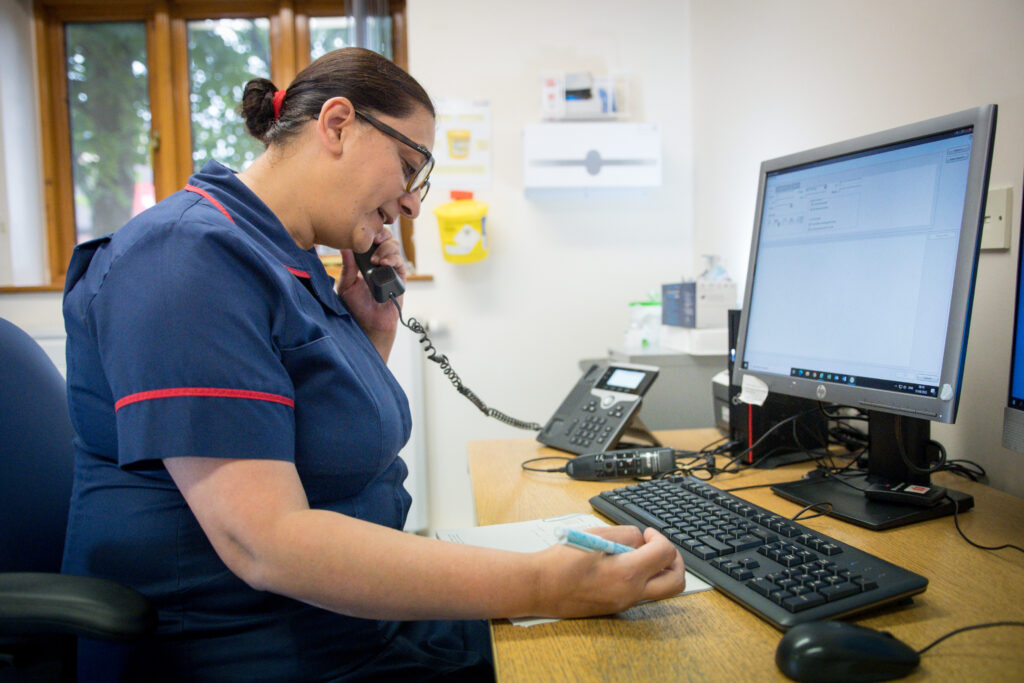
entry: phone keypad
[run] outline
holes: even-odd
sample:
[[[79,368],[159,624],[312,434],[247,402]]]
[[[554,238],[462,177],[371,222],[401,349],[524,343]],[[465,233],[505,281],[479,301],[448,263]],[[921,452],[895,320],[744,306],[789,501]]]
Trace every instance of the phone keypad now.
[[[612,434],[613,425],[609,424],[608,418],[601,415],[592,415],[579,420],[574,420],[566,431],[570,443],[587,448],[596,441],[600,444],[606,443]],[[584,405],[583,410],[588,410]]]

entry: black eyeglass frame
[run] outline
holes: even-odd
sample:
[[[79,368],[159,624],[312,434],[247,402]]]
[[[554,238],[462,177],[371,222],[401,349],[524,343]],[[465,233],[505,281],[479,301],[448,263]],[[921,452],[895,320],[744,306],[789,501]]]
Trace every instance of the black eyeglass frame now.
[[[399,141],[423,155],[425,159],[424,163],[419,167],[409,180],[406,186],[406,192],[410,194],[419,191],[419,197],[421,201],[426,197],[430,187],[429,176],[433,169],[435,161],[429,149],[417,143],[393,128],[371,116],[359,111],[355,111],[356,116],[362,119],[387,135]],[[414,187],[413,183],[426,167],[427,169],[422,181]]]

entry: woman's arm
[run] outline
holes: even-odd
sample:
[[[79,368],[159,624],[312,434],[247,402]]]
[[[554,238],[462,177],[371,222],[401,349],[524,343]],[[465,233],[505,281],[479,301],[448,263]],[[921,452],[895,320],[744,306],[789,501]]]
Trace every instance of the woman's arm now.
[[[615,613],[639,601],[671,596],[683,590],[683,563],[676,549],[663,537],[650,529],[643,538],[635,527],[617,527],[603,533],[639,549],[618,556],[587,553],[561,546],[530,554],[485,549],[424,538],[328,511],[310,509],[293,463],[282,461],[180,457],[163,461],[217,552],[228,568],[253,588],[277,593],[346,615],[380,619],[495,618],[525,616],[571,617]]]

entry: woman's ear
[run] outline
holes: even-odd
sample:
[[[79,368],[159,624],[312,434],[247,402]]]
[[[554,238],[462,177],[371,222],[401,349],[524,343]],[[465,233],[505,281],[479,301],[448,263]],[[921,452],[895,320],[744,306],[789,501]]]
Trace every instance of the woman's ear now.
[[[327,150],[334,155],[341,155],[343,148],[343,142],[346,136],[350,135],[356,120],[355,109],[351,101],[343,97],[333,97],[324,102],[317,120],[317,135]]]

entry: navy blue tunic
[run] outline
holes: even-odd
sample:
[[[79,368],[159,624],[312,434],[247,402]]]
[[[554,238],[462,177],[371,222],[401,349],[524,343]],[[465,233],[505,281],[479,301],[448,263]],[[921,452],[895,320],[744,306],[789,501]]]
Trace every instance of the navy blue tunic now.
[[[79,245],[69,268],[63,303],[68,339],[69,406],[78,437],[74,487],[64,561],[64,572],[109,578],[133,586],[151,599],[159,611],[158,636],[119,661],[130,675],[138,659],[150,680],[155,669],[176,680],[315,680],[340,675],[379,652],[394,638],[398,624],[344,617],[284,597],[251,589],[226,569],[160,461],[181,456],[286,460],[295,464],[311,506],[401,529],[411,500],[402,485],[408,470],[397,454],[410,434],[410,414],[404,393],[361,328],[345,308],[315,253],[299,248],[273,213],[228,169],[211,161],[182,190],[141,214],[112,235]]]

